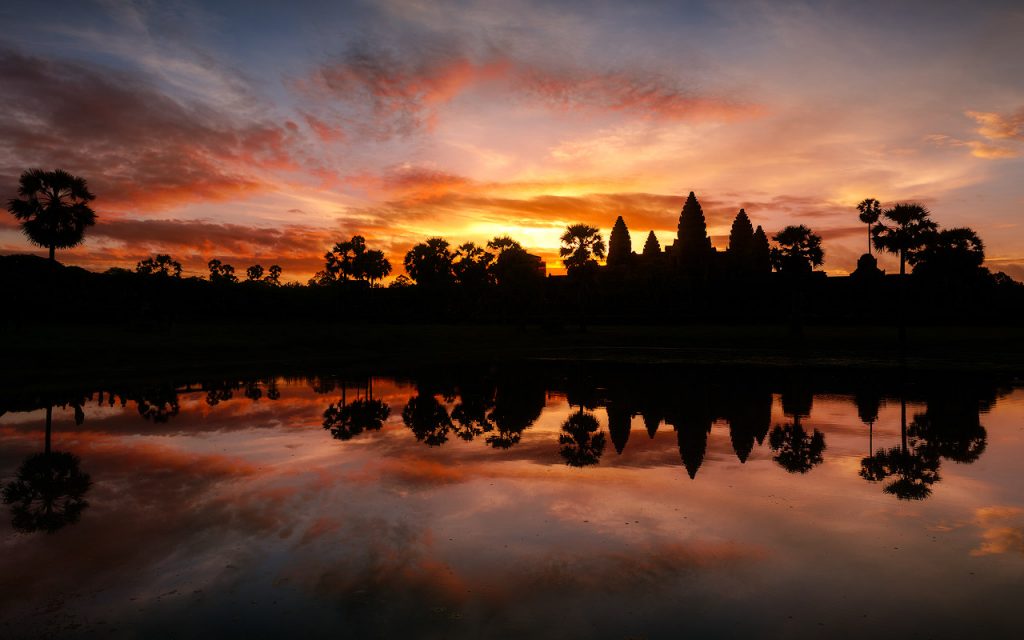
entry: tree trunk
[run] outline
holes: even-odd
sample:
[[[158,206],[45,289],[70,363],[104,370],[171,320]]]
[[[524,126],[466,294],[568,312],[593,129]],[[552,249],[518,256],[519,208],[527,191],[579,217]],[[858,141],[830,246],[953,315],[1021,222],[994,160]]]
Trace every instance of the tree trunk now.
[[[55,246],[56,245],[52,244],[49,247],[49,260],[52,262],[56,261],[55,260]]]
[[[907,428],[906,413],[906,403],[905,396],[901,394],[901,442],[902,452],[906,455],[908,448]]]
[[[868,224],[868,255],[872,255],[871,231],[871,224]]]
[[[905,275],[905,251],[901,250],[900,253],[900,275],[903,276]]]
[[[48,405],[46,409],[45,439],[44,451],[48,456],[51,451],[52,414],[52,405]]]

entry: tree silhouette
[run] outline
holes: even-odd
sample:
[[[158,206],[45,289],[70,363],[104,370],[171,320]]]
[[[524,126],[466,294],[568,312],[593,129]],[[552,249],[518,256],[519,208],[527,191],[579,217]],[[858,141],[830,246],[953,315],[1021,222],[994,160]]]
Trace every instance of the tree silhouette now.
[[[562,430],[559,436],[560,454],[568,466],[581,467],[597,464],[600,460],[606,443],[604,432],[597,433],[600,425],[596,417],[592,414],[584,411],[582,404],[578,413],[571,414],[562,425]]]
[[[560,238],[561,246],[559,253],[570,275],[577,274],[596,265],[596,259],[603,259],[605,255],[605,245],[598,228],[585,224],[570,224]]]
[[[610,267],[620,266],[628,263],[632,255],[632,248],[630,236],[628,229],[622,217],[618,216],[610,233],[607,258],[607,265]]]
[[[208,266],[210,273],[210,281],[216,283],[236,283],[237,279],[235,272],[234,267],[228,264],[223,263],[217,259],[212,259],[208,262]]]
[[[350,279],[354,275],[356,257],[366,251],[365,239],[361,236],[353,236],[351,240],[338,242],[329,251],[324,254],[325,265],[324,272],[327,280],[333,282]]]
[[[280,278],[283,271],[279,265],[274,264],[268,268],[266,276],[264,276],[264,281],[273,286],[281,286]]]
[[[262,266],[258,264],[256,264],[247,268],[246,271],[247,281],[261,281],[264,275],[264,270]]]
[[[872,251],[872,225],[877,223],[882,213],[879,201],[873,198],[867,198],[860,202],[857,206],[859,213],[859,220],[867,225],[868,235],[868,254],[871,255]]]
[[[21,174],[16,198],[9,200],[8,209],[21,223],[22,232],[34,244],[49,249],[49,259],[55,262],[55,250],[75,247],[83,241],[86,228],[95,224],[96,215],[88,203],[96,197],[88,189],[86,180],[59,169],[52,171],[30,169]]]
[[[401,274],[394,279],[388,286],[388,288],[395,289],[400,289],[414,286],[412,280],[403,274]]]
[[[472,242],[468,242],[459,246],[454,253],[452,268],[456,282],[464,286],[476,288],[481,288],[490,283],[492,276],[490,268],[495,256],[490,252]]]
[[[779,246],[772,249],[771,255],[773,264],[779,272],[796,275],[810,273],[814,267],[821,266],[824,260],[824,253],[821,247],[821,238],[804,225],[786,227],[772,237]]]
[[[140,274],[147,275],[156,275],[166,277],[180,278],[182,273],[182,265],[167,254],[158,254],[152,257],[149,257],[137,263],[135,271]]]
[[[407,273],[417,284],[427,286],[443,286],[451,283],[454,277],[452,270],[453,255],[449,248],[449,243],[444,239],[435,237],[416,245],[405,255],[404,266]]]
[[[353,263],[353,274],[358,279],[366,280],[372,285],[381,280],[391,273],[392,267],[381,250],[367,250],[356,256]]]
[[[947,229],[928,235],[922,248],[910,256],[909,260],[914,267],[914,275],[934,279],[969,279],[978,275],[985,258],[984,246],[981,240],[971,228],[962,227]]]
[[[873,230],[874,247],[893,254],[898,254],[900,259],[900,276],[905,275],[907,262],[914,259],[914,254],[923,247],[928,239],[936,231],[936,225],[930,218],[930,212],[918,203],[899,203],[884,211],[881,216],[888,222],[879,223]]]

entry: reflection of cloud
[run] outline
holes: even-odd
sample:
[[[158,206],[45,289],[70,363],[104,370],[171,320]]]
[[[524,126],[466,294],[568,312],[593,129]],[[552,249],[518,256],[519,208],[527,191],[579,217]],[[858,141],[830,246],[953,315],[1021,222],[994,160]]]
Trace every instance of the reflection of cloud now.
[[[982,529],[981,533],[982,541],[978,548],[971,550],[971,555],[976,556],[995,555],[1011,553],[1024,555],[1024,509],[1016,507],[997,506],[979,508],[975,512],[975,523]]]

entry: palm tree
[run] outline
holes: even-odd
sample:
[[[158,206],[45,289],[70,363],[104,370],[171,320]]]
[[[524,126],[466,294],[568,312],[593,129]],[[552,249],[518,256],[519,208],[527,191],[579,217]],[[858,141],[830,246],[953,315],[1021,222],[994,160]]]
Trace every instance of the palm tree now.
[[[900,258],[900,276],[906,275],[905,265],[926,242],[936,229],[936,224],[929,218],[930,214],[925,207],[917,203],[899,203],[884,211],[881,216],[891,224],[882,223],[875,227],[872,236],[875,247],[890,253],[898,254]]]
[[[561,237],[562,246],[559,253],[569,273],[573,274],[596,263],[594,258],[603,259],[605,255],[605,245],[598,228],[584,224],[583,223],[569,225]]]
[[[258,281],[262,280],[264,274],[264,270],[262,266],[258,264],[250,266],[246,269],[247,281]]]
[[[93,226],[96,221],[96,214],[87,203],[96,197],[89,190],[85,179],[61,170],[47,171],[32,169],[22,173],[19,179],[18,198],[8,201],[8,209],[17,219],[22,221],[22,230],[32,243],[49,249],[49,259],[55,262],[55,249],[75,247],[83,241],[86,227]]]
[[[417,284],[429,286],[447,285],[453,281],[452,264],[453,254],[447,241],[442,238],[435,237],[414,246],[406,255],[404,259],[404,266],[407,273]]]
[[[867,198],[860,202],[857,206],[860,221],[867,225],[868,233],[868,254],[872,254],[872,225],[878,221],[882,213],[879,201],[873,198]]]
[[[494,259],[494,254],[470,241],[459,246],[454,253],[452,267],[456,282],[464,286],[479,287],[490,283],[492,276],[490,266]]]

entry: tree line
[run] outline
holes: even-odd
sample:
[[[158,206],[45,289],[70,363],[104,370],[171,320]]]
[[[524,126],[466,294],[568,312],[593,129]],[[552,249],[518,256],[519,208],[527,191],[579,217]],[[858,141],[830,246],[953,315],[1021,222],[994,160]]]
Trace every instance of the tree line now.
[[[805,225],[789,225],[772,235],[773,245],[760,225],[755,230],[745,210],[740,209],[731,226],[728,245],[722,256],[711,244],[703,212],[694,192],[690,192],[680,213],[675,241],[663,250],[652,229],[639,255],[632,250],[629,232],[622,215],[614,222],[607,246],[598,228],[584,223],[570,224],[561,236],[559,254],[569,276],[577,279],[592,275],[603,259],[609,268],[653,268],[669,261],[682,275],[706,277],[725,274],[745,276],[771,272],[805,274],[824,264],[825,255],[821,236]],[[972,277],[984,263],[984,244],[975,231],[965,226],[940,230],[927,208],[918,203],[898,202],[885,209],[876,198],[866,198],[857,205],[859,220],[867,225],[868,250],[858,263],[858,272],[869,275],[878,269],[873,249],[897,255],[902,276],[910,265],[916,273],[934,277]],[[473,288],[531,277],[543,271],[543,263],[511,237],[496,237],[481,247],[470,241],[454,247],[444,238],[435,237],[417,244],[404,255],[405,276],[398,276],[391,285],[399,287],[415,284],[431,287],[457,285]],[[31,169],[20,175],[17,196],[8,202],[8,209],[21,223],[22,231],[32,243],[48,249],[51,261],[57,250],[78,246],[97,217],[89,203],[95,199],[85,179],[62,170]],[[324,266],[306,284],[321,287],[353,280],[375,286],[392,273],[392,266],[382,250],[369,248],[364,237],[359,235],[337,243],[324,254]],[[136,273],[181,278],[182,265],[167,254],[158,254],[138,262]],[[282,267],[256,264],[245,269],[245,281],[281,285]],[[220,283],[239,283],[234,267],[215,258],[208,262],[210,281]]]

